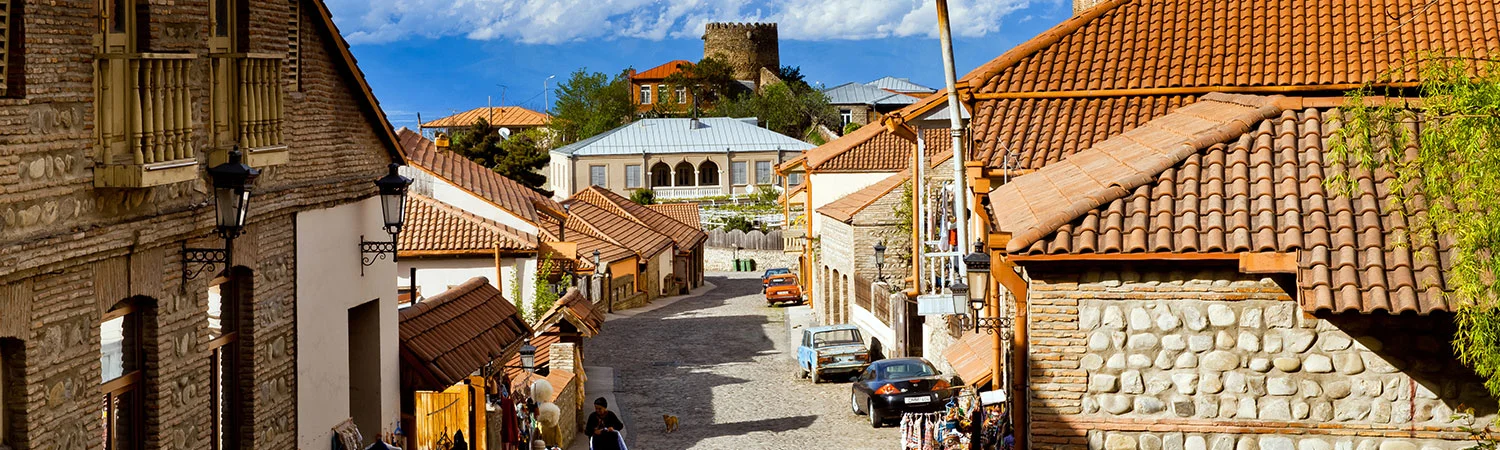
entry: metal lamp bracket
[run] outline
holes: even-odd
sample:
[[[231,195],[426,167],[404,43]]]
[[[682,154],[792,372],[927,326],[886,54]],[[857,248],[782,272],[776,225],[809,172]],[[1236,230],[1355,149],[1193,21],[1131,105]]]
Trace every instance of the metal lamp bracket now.
[[[227,267],[230,252],[226,249],[200,248],[191,248],[184,246],[182,255],[183,275],[184,280],[194,279],[206,270],[216,267]]]
[[[389,241],[369,241],[365,240],[363,235],[361,236],[360,247],[362,263],[361,270],[361,275],[364,276],[364,268],[373,265],[376,261],[384,259],[387,254],[391,255],[393,262],[396,258],[397,248],[396,235],[392,233],[392,239]]]

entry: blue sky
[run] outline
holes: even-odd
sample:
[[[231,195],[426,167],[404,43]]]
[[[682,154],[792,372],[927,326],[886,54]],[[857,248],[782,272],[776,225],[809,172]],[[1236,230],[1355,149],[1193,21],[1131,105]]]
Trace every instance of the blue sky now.
[[[701,35],[704,23],[716,21],[767,21],[779,23],[781,64],[801,67],[808,81],[833,86],[852,81],[864,82],[888,75],[902,77],[939,89],[944,82],[932,0],[784,0],[772,2],[745,0],[368,0],[327,0],[335,19],[394,126],[414,127],[419,112],[424,121],[487,104],[487,97],[494,104],[543,108],[543,80],[554,74],[553,86],[579,68],[612,74],[630,67],[642,70],[676,59],[698,60],[702,55]],[[1063,0],[950,0],[955,37],[955,52],[960,75],[1071,16],[1071,2]]]

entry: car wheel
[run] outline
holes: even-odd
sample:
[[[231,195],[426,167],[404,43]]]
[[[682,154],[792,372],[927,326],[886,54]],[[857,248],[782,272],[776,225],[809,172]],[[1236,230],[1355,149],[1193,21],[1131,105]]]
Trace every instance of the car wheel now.
[[[883,425],[884,419],[876,408],[874,408],[872,400],[867,399],[866,405],[868,418],[869,417],[872,428],[879,428]]]
[[[856,415],[860,415],[863,414],[858,404],[857,399],[857,395],[853,392],[851,392],[851,402],[850,404],[852,412]]]
[[[808,378],[808,371],[804,368],[799,365],[795,373],[797,379],[804,379]]]
[[[821,377],[817,368],[815,367],[809,371],[811,379],[814,384],[817,384],[821,382]]]

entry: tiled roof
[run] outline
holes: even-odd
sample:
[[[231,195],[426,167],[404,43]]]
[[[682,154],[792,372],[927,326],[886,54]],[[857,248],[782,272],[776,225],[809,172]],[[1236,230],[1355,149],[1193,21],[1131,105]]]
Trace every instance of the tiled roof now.
[[[433,142],[406,128],[402,128],[398,133],[402,146],[411,165],[426,171],[484,199],[526,221],[537,225],[539,210],[551,211],[555,214],[561,214],[562,208],[556,201],[497,173],[454,152],[438,150]]]
[[[516,251],[536,251],[536,237],[527,233],[469,213],[431,198],[417,194],[408,194],[407,203],[406,221],[398,240],[398,247],[405,257],[410,254],[475,252],[491,254],[498,249]]]
[[[631,201],[609,190],[595,186],[591,186],[574,194],[571,198],[582,202],[586,202],[605,209],[619,216],[625,217],[652,230],[671,237],[680,252],[690,251],[706,240],[708,236],[701,229],[690,226],[667,215]],[[694,204],[694,214],[696,214],[696,204]]]
[[[982,68],[970,81],[977,93],[1058,92],[1199,87],[1310,86],[1347,86],[1380,81],[1417,81],[1416,65],[1405,63],[1429,51],[1472,51],[1479,58],[1500,47],[1500,4],[1492,0],[1285,0],[1274,2],[1210,2],[1191,0],[1114,0],[1113,4],[1071,19],[1000,57],[1006,61]]]
[[[450,116],[444,117],[422,124],[422,128],[448,128],[467,127],[477,123],[481,118],[487,121],[494,127],[538,127],[547,125],[550,119],[548,115],[543,113],[516,106],[506,106],[504,107],[480,107]]]
[[[681,71],[679,66],[685,64],[690,65],[694,64],[687,60],[675,60],[641,72],[637,73],[630,78],[633,80],[663,80],[669,76],[677,73]]]
[[[1443,295],[1442,271],[1449,251],[1445,239],[1431,239],[1432,244],[1407,246],[1401,240],[1412,228],[1387,197],[1392,179],[1390,173],[1352,170],[1348,173],[1359,186],[1355,199],[1325,189],[1324,180],[1344,170],[1341,163],[1326,161],[1328,140],[1336,128],[1339,111],[1335,108],[1306,108],[1287,103],[1288,110],[1251,123],[1243,134],[1199,140],[1186,155],[1167,159],[1169,166],[1123,185],[1094,207],[1072,211],[1069,220],[1051,225],[1047,233],[1012,246],[1011,252],[1035,255],[1054,254],[1200,253],[1283,252],[1297,255],[1297,283],[1303,308],[1309,311],[1417,313],[1452,310]],[[1097,147],[1015,181],[1046,179],[1067,168],[1068,161],[1086,158]],[[991,198],[992,208],[1002,199],[1018,204],[1015,193],[1003,186]],[[1419,201],[1406,214],[1419,218],[1425,213]]]
[[[623,155],[701,153],[723,153],[727,151],[801,151],[812,149],[813,145],[758,126],[754,118],[709,117],[698,119],[698,125],[693,124],[694,119],[672,118],[642,119],[609,131],[597,139],[587,140],[560,148],[556,151],[580,156],[595,155]]]
[[[803,202],[803,198],[797,195],[806,190],[808,184],[805,181],[804,183],[792,186],[791,188],[781,193],[777,199],[778,204],[783,204],[789,201],[799,204]]]
[[[868,124],[849,134],[810,151],[806,154],[809,168],[820,173],[859,172],[893,172],[905,169],[909,166],[915,144],[888,131],[878,124]],[[949,131],[945,129],[929,129],[923,131],[928,157],[948,150],[951,146]]]
[[[1013,234],[1006,250],[1019,252],[1041,237],[1086,211],[1122,196],[1204,145],[1223,141],[1248,131],[1250,126],[1279,111],[1275,105],[1276,98],[1219,94],[1210,94],[1199,101],[1100,143],[1084,151],[999,187],[990,193],[994,230]]]
[[[635,257],[635,253],[629,249],[592,235],[590,230],[579,228],[580,224],[575,219],[568,227],[566,237],[568,242],[577,243],[577,254],[573,256],[581,269],[596,270],[592,262],[592,253],[597,249],[601,254],[600,260],[607,265],[614,262]],[[539,227],[542,236],[549,241],[561,241],[560,237],[556,235],[557,223],[555,219],[548,218],[545,225]]]
[[[1038,169],[1087,148],[1100,141],[1133,128],[1194,100],[1193,96],[1131,96],[1119,97],[1068,99],[1009,99],[979,102],[976,111],[978,117],[1004,120],[976,120],[972,122],[975,161],[988,161],[989,167],[1006,168],[1004,158],[1007,151],[1011,154],[1010,169]]]
[[[442,390],[461,381],[493,359],[499,359],[518,348],[522,340],[532,334],[532,330],[518,314],[515,306],[483,277],[476,277],[458,286],[399,311],[400,350],[404,355],[403,362],[411,361],[414,366],[406,368],[420,375],[409,387],[424,390]]]
[[[535,362],[538,367],[545,365],[550,361],[551,344],[561,342],[560,336],[556,334],[561,329],[560,324],[565,321],[573,326],[584,338],[591,338],[601,331],[605,320],[604,316],[595,310],[591,301],[576,289],[570,289],[556,304],[538,319],[536,333],[531,339],[531,344],[536,347]],[[521,363],[518,352],[507,364],[506,372],[514,379],[522,375]]]
[[[696,230],[702,230],[699,204],[695,202],[681,202],[679,203],[665,203],[648,205],[648,207]]]
[[[890,176],[876,183],[833,201],[817,209],[816,212],[842,222],[850,222],[854,216],[904,184],[911,177],[911,170],[904,169],[900,172]],[[930,165],[936,167],[951,158],[952,153],[946,150],[942,153],[935,156],[929,161]]]
[[[569,206],[568,228],[580,230],[592,236],[629,249],[642,258],[650,258],[656,256],[659,252],[670,249],[674,242],[671,237],[660,233],[625,217],[617,215],[592,204],[574,199],[570,199],[564,203]]]
[[[852,104],[890,106],[901,106],[913,104],[918,100],[910,96],[863,84],[851,82],[824,90],[823,92],[828,98],[830,105],[847,105]]]
[[[866,83],[866,85],[897,93],[910,93],[929,94],[937,91],[936,89],[911,82],[908,78],[899,78],[891,76],[888,76]]]
[[[992,368],[991,366],[997,355],[997,342],[994,335],[969,331],[943,351],[943,356],[964,383],[971,386],[977,386],[988,382],[991,377]]]

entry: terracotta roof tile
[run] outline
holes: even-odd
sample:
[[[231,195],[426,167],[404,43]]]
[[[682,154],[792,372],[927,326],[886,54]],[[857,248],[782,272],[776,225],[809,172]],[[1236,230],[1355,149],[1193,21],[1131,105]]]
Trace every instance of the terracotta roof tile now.
[[[550,117],[546,114],[515,106],[503,107],[481,107],[438,119],[422,124],[422,128],[450,128],[467,127],[477,123],[481,118],[487,121],[494,127],[539,127],[548,125]]]
[[[612,191],[595,186],[591,186],[574,194],[571,199],[592,204],[605,209],[616,215],[629,219],[652,230],[671,237],[679,251],[689,251],[707,240],[707,235],[699,228],[690,226],[667,215],[629,200]],[[694,204],[694,214],[696,214],[696,204]]]
[[[1443,296],[1442,267],[1450,246],[1446,239],[1422,239],[1419,248],[1402,244],[1402,237],[1412,230],[1387,197],[1394,177],[1386,171],[1350,170],[1359,187],[1354,198],[1323,189],[1323,178],[1345,169],[1326,160],[1327,141],[1334,132],[1339,110],[1310,108],[1272,113],[1237,135],[1204,145],[1155,174],[1151,181],[1078,215],[1035,238],[1014,242],[1010,251],[1027,254],[1114,254],[1138,252],[1290,252],[1298,255],[1297,283],[1303,308],[1310,311],[1417,313],[1452,310]],[[998,217],[1005,208],[997,194],[990,199]],[[1421,218],[1426,208],[1418,201],[1407,212]],[[1090,149],[1070,159],[1089,158]]]
[[[409,360],[417,364],[403,368],[419,374],[409,386],[418,389],[440,391],[463,380],[492,360],[508,356],[533,331],[518,314],[515,306],[483,277],[476,277],[458,286],[399,311],[399,337],[403,363]]]
[[[910,178],[911,174],[909,170],[904,170],[879,181],[874,184],[835,200],[817,209],[816,212],[842,222],[850,222],[854,216],[901,186]],[[951,158],[951,152],[946,151],[933,157],[931,164],[934,168]]]
[[[806,153],[806,160],[809,168],[820,173],[863,172],[893,172],[903,170],[909,166],[915,143],[899,137],[877,124],[871,124]],[[948,129],[930,129],[923,131],[929,158],[952,147]]]
[[[1069,99],[1012,99],[978,102],[975,119],[971,124],[974,140],[972,153],[978,161],[988,161],[989,167],[1006,168],[1005,154],[1010,154],[1009,167],[1013,169],[1037,169],[1087,148],[1108,138],[1136,127],[1194,100],[1193,96],[1137,96],[1133,97]]]
[[[611,242],[589,234],[590,230],[578,228],[579,223],[571,223],[567,230],[566,238],[568,242],[577,243],[577,255],[572,255],[582,269],[595,270],[592,261],[592,253],[597,249],[601,254],[600,260],[606,264],[636,257],[635,253],[629,249]],[[556,233],[558,225],[556,219],[548,218],[545,225],[539,228],[543,237],[549,241],[562,241]]]
[[[694,202],[682,202],[680,203],[665,203],[648,205],[648,207],[694,229],[702,230],[699,204]]]
[[[591,236],[628,249],[641,258],[650,258],[665,250],[671,249],[674,244],[672,238],[634,221],[587,202],[571,199],[564,203],[569,207],[569,217],[567,223],[569,230],[580,230]],[[569,241],[573,240],[573,234],[568,234]]]
[[[683,64],[692,65],[693,62],[686,60],[675,60],[641,72],[637,73],[630,78],[633,80],[663,80],[671,75],[681,72],[679,66]]]
[[[549,211],[560,216],[563,208],[556,201],[497,173],[454,152],[438,150],[433,142],[406,128],[402,128],[398,133],[402,146],[411,165],[445,180],[460,188],[480,197],[526,221],[537,224],[540,211]]]
[[[408,253],[439,252],[476,252],[491,255],[496,249],[517,251],[536,251],[536,236],[469,213],[431,198],[416,194],[408,194],[406,220],[398,241],[398,247],[405,257]]]

